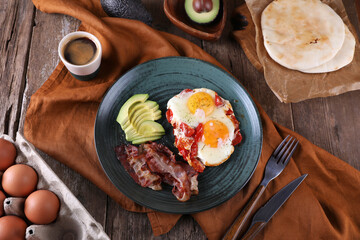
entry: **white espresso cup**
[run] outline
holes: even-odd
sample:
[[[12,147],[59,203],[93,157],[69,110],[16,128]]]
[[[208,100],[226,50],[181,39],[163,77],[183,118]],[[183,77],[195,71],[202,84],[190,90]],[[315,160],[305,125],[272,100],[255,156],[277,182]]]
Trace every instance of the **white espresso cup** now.
[[[60,42],[58,48],[58,53],[61,60],[69,71],[75,78],[83,81],[87,81],[95,77],[99,71],[101,62],[102,53],[102,49],[100,41],[93,35],[87,32],[82,31],[78,31],[69,34],[64,37]],[[85,38],[90,39],[96,48],[92,57],[89,61],[82,64],[75,63],[70,61],[69,57],[65,56],[65,52],[69,43],[71,44],[75,40]],[[82,49],[80,48],[73,53],[76,54],[81,54]]]

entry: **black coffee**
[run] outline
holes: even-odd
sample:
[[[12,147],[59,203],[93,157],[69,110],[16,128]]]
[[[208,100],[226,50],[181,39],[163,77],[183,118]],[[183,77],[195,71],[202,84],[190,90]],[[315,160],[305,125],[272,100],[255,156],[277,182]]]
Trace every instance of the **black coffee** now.
[[[95,55],[97,49],[96,45],[93,41],[88,38],[84,37],[82,37],[69,41],[71,42],[67,43],[64,49],[64,56],[66,60],[72,64],[77,65],[84,65],[90,62],[91,62]]]

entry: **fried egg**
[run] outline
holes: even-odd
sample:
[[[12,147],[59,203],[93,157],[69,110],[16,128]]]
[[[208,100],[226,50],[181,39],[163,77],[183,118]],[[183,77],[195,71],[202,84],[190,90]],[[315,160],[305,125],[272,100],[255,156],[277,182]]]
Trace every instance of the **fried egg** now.
[[[229,109],[232,115],[233,114],[231,104],[226,100],[220,97],[212,90],[204,88],[190,90],[188,89],[183,91],[169,100],[166,107],[172,111],[171,123],[174,128],[174,134],[177,139],[190,139],[179,125],[183,122],[193,129],[196,129],[202,123],[202,135],[197,142],[197,153],[196,157],[206,166],[216,166],[226,161],[234,151],[234,147],[232,142],[235,137],[235,132],[238,122],[234,123],[234,122],[229,115]],[[192,145],[188,144],[187,146],[183,146],[186,150],[191,151]],[[216,104],[217,99],[221,101],[220,103]]]

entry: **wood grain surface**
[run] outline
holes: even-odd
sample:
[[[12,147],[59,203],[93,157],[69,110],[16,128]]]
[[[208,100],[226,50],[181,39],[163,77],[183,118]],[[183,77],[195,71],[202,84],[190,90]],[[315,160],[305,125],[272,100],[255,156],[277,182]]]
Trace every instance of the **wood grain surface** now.
[[[197,39],[183,32],[169,22],[162,10],[163,1],[155,0],[142,0],[154,18],[154,28],[181,36],[200,46],[214,57],[230,71],[248,90],[258,101],[273,120],[299,133],[315,144],[323,148],[356,168],[360,170],[360,139],[357,134],[360,130],[360,91],[349,92],[339,96],[310,100],[294,104],[288,104],[280,103],[268,87],[261,72],[257,71],[247,58],[240,45],[231,38],[232,27],[229,19],[235,7],[241,5],[244,1],[236,0],[228,0],[228,19],[222,36],[217,42],[208,42]],[[31,96],[47,79],[59,61],[57,54],[57,45],[62,37],[78,28],[80,22],[72,17],[55,14],[46,14],[36,10],[30,0],[0,0],[0,132],[15,137],[17,131],[22,132],[23,123],[27,107]],[[145,214],[127,212],[94,185],[78,174],[45,154],[41,153],[45,160],[64,182],[96,220],[103,225],[111,239],[207,239],[197,223],[189,216],[183,216],[177,224],[169,233],[159,237],[154,237],[148,220]],[[350,20],[360,35],[359,22],[356,10],[355,0],[343,0]]]

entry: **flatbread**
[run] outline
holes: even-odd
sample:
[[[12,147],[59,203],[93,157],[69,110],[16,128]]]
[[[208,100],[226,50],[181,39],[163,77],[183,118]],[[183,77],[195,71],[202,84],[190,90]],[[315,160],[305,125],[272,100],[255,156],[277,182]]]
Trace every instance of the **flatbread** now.
[[[353,59],[355,51],[355,38],[346,25],[345,26],[345,39],[341,49],[339,51],[330,61],[323,64],[317,67],[305,70],[301,70],[302,72],[309,73],[321,73],[335,71],[349,64]]]
[[[271,58],[281,65],[290,69],[298,70],[305,69],[310,69],[321,65],[331,60],[341,48],[344,42],[345,36],[345,27],[343,21],[332,8],[318,0],[275,0],[267,6],[262,13],[261,20],[261,24],[265,47]]]

